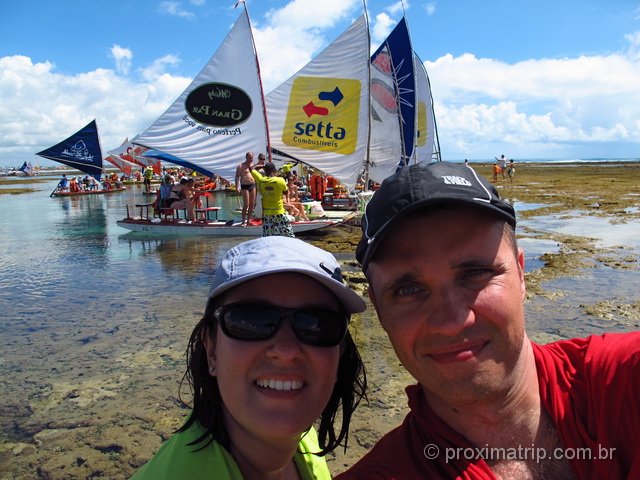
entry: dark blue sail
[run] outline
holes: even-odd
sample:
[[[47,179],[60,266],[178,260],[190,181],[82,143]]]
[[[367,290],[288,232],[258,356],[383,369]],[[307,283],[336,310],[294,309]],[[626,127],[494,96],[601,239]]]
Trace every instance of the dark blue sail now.
[[[65,140],[51,147],[36,154],[37,155],[69,166],[77,169],[100,180],[103,169],[103,164],[102,153],[98,134],[96,121],[94,120],[83,128]]]
[[[208,177],[213,177],[213,172],[205,168],[193,163],[182,159],[173,155],[167,153],[152,149],[145,151],[143,156],[156,159],[188,168],[199,173]]]
[[[406,163],[413,153],[415,133],[416,101],[415,81],[413,59],[413,52],[405,18],[403,17],[386,39],[371,57],[372,67],[386,69],[393,80],[393,85],[389,86],[394,90],[392,95],[395,97],[400,115],[401,126],[403,139],[404,163],[402,159],[400,166]]]

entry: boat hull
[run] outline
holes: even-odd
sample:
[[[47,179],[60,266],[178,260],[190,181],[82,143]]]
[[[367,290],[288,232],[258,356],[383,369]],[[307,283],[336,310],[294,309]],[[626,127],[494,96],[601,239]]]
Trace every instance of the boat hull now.
[[[51,194],[51,197],[67,197],[89,195],[102,194],[106,194],[124,191],[127,189],[125,188],[113,188],[115,189],[105,190],[85,191],[71,192],[67,191],[63,192],[55,192]]]
[[[159,234],[201,235],[220,236],[249,236],[256,237],[262,235],[262,225],[256,225],[242,226],[239,222],[232,225],[227,225],[228,222],[216,221],[204,222],[200,221],[196,221],[189,223],[184,220],[166,220],[152,219],[152,220],[133,218],[126,218],[117,222],[118,226],[132,231]],[[305,222],[293,222],[292,226],[294,233],[299,233],[327,227],[339,224],[342,220],[334,220],[324,219]]]

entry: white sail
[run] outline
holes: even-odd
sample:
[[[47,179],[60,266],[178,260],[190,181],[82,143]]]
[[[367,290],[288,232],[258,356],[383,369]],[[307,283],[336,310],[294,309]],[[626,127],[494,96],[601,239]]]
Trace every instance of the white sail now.
[[[429,162],[439,159],[439,153],[436,140],[436,129],[434,112],[432,100],[430,83],[423,63],[414,51],[414,69],[416,77],[417,109],[416,107],[416,136],[414,153],[415,161],[418,162],[425,161]]]
[[[307,65],[281,85],[267,95],[266,100],[272,147],[296,158],[334,177],[348,187],[353,187],[364,167],[368,146],[369,100],[369,39],[367,22],[364,14]]]
[[[108,160],[129,175],[131,170],[127,164],[142,167],[151,166],[156,174],[161,174],[161,163],[159,160],[147,157],[144,155],[149,149],[136,143],[139,137],[134,137],[131,141],[127,140],[120,146],[112,150],[108,151],[109,157],[106,158]]]
[[[204,68],[180,96],[158,120],[134,141],[138,144],[167,153],[230,180],[234,179],[236,166],[244,159],[246,152],[251,151],[257,153],[266,151],[268,142],[262,89],[248,14],[245,8],[221,45]]]
[[[108,154],[104,159],[111,163],[123,172],[128,176],[130,176],[134,170],[141,168],[139,165],[128,161],[120,157],[118,157],[112,154]]]
[[[372,59],[371,72],[371,132],[368,177],[376,182],[380,182],[395,172],[402,157],[402,146],[401,127],[395,83],[392,73],[391,59],[388,50],[384,49]]]

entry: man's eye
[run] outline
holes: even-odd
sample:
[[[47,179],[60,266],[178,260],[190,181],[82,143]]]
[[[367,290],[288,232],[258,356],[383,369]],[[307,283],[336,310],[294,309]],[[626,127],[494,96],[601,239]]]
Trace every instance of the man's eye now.
[[[492,279],[496,274],[495,270],[488,268],[475,268],[467,271],[463,273],[462,279],[467,285],[475,288],[479,288]]]
[[[487,268],[477,268],[469,270],[465,273],[466,278],[467,277],[476,277],[485,275],[489,275],[493,272],[491,269]]]
[[[397,296],[408,296],[413,295],[419,292],[420,290],[419,288],[414,285],[409,284],[411,285],[404,285],[398,288],[396,292]]]

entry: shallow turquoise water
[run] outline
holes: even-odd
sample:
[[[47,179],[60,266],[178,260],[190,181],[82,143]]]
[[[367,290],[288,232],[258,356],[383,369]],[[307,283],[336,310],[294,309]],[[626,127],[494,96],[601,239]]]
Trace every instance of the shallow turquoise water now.
[[[49,198],[58,180],[53,178],[50,183],[32,184],[39,192],[0,196],[0,382],[0,441],[30,441],[32,435],[51,422],[66,425],[88,422],[91,416],[116,417],[124,407],[124,399],[107,402],[111,395],[135,391],[138,396],[129,408],[132,412],[166,400],[161,392],[138,387],[155,384],[166,397],[166,386],[157,377],[160,364],[166,377],[179,380],[182,369],[182,358],[189,333],[204,309],[212,274],[224,252],[247,237],[228,238],[152,236],[128,231],[117,226],[116,221],[126,216],[126,206],[148,201],[139,185],[121,193],[70,198]],[[638,329],[633,323],[622,323],[588,317],[579,306],[603,299],[638,302],[639,284],[637,270],[617,270],[603,266],[580,277],[554,280],[548,289],[564,292],[555,299],[536,298],[527,305],[528,328],[533,338],[543,342],[555,338]],[[547,240],[524,239],[528,270],[542,267],[541,254],[556,251],[558,246]],[[210,199],[211,204],[223,207],[221,218],[232,218],[238,197],[221,193]],[[566,230],[580,219],[559,222],[550,217],[535,224],[538,229]],[[368,368],[391,371],[399,368],[397,360],[380,357]],[[373,309],[369,309],[360,325],[362,338],[367,337],[366,325],[377,325]],[[588,226],[611,233],[614,228],[591,222]]]

